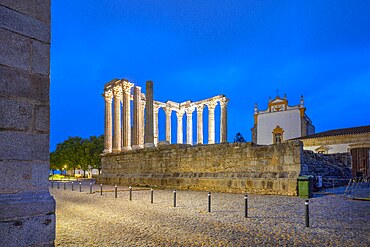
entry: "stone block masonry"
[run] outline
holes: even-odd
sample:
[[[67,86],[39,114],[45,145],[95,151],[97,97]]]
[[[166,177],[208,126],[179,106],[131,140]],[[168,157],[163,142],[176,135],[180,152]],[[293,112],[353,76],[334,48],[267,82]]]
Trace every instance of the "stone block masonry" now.
[[[206,190],[222,192],[243,192],[261,194],[297,195],[297,179],[300,173],[301,165],[302,143],[297,140],[280,144],[267,146],[256,146],[250,143],[227,143],[208,145],[199,145],[193,146],[184,144],[164,145],[149,149],[132,150],[121,154],[106,153],[102,156],[103,172],[99,179],[99,183],[165,188],[185,190]]]
[[[323,154],[315,153],[311,151],[305,150],[302,156],[302,162],[301,175],[307,175],[322,176],[323,180],[323,188],[330,188],[334,186],[343,186],[348,184],[349,179],[351,179],[351,175],[352,161],[350,153]]]
[[[49,157],[49,115],[50,35],[50,0],[25,1],[3,0],[0,3],[0,182],[0,246],[54,246],[55,232],[55,202],[48,189]]]

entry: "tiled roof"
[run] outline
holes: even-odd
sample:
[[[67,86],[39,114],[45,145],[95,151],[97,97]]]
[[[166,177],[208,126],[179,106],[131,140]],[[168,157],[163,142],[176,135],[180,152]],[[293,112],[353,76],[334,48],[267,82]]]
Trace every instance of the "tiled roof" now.
[[[349,135],[366,133],[370,133],[370,125],[366,125],[368,126],[363,126],[348,128],[338,129],[326,131],[310,135],[304,137],[298,138],[296,139],[308,139],[325,137],[334,136]]]

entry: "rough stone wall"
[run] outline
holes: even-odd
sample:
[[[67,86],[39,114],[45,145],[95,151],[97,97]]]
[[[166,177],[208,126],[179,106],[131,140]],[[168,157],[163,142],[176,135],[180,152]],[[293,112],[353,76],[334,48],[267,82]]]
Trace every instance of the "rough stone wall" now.
[[[48,190],[49,154],[49,88],[50,54],[50,0],[0,0],[0,182],[0,246],[53,246],[55,237],[55,202]]]
[[[229,143],[191,146],[187,145],[165,145],[150,149],[142,149],[129,151],[119,154],[107,154],[102,157],[103,171],[99,179],[101,183],[137,186],[155,186],[161,188],[220,191],[221,192],[242,192],[266,194],[297,195],[297,178],[300,172],[300,164],[302,145],[298,140],[277,145],[263,146],[255,146],[250,143]]]
[[[351,173],[352,161],[350,153],[323,154],[315,153],[311,151],[304,150],[302,158],[302,162],[301,175],[306,175],[323,176],[323,187],[325,188],[332,187],[334,181],[334,186],[339,186],[347,184],[349,179],[351,178]]]

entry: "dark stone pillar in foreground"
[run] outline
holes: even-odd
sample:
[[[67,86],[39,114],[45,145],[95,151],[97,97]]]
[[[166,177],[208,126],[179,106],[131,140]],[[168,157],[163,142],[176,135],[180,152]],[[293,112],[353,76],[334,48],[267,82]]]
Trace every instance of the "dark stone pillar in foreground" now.
[[[145,142],[144,147],[154,147],[154,141],[153,114],[153,82],[151,81],[147,81],[146,84],[146,105],[145,112],[146,116],[145,121]]]
[[[7,1],[0,1],[0,246],[53,246],[55,237],[55,202],[48,189],[49,159],[49,104],[50,38],[50,0],[26,1]]]

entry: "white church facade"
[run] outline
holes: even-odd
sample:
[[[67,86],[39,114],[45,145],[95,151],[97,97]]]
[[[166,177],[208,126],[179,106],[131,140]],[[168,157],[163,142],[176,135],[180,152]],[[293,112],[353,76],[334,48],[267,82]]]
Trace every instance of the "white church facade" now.
[[[301,95],[300,104],[293,106],[289,106],[286,96],[285,94],[283,99],[278,96],[274,99],[269,98],[268,108],[265,110],[259,110],[257,104],[255,104],[254,113],[254,125],[252,129],[252,142],[253,142],[259,145],[268,145],[282,142],[286,140],[307,136],[315,133],[315,128],[310,119],[305,113],[304,100]]]

